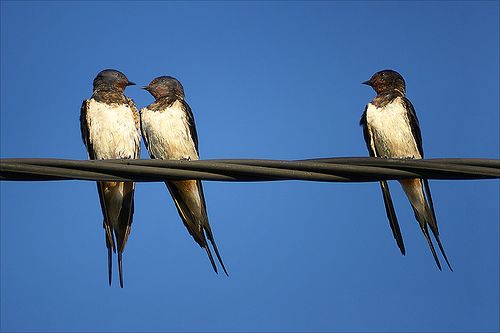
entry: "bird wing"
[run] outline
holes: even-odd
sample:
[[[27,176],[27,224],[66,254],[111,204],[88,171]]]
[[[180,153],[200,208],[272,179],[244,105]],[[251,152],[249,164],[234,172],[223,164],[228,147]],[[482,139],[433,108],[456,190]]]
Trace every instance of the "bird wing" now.
[[[119,213],[117,226],[114,226],[114,231],[117,244],[119,276],[120,280],[120,286],[123,287],[122,255],[130,233],[134,210],[134,200],[135,182],[119,182],[121,183],[116,183],[118,188],[117,191],[120,191],[119,187],[122,186],[121,190],[123,194],[121,202],[120,213]],[[110,183],[104,183],[105,186]],[[110,202],[114,199],[110,198]]]
[[[138,133],[141,133],[140,115],[138,110],[133,100],[132,99],[127,97],[127,102],[132,111],[135,127]],[[140,158],[140,135],[136,135],[138,136],[135,136],[135,155],[133,158],[137,159]]]
[[[422,139],[421,132],[418,119],[414,108],[411,102],[404,96],[403,101],[404,106],[407,111],[407,115],[412,135],[415,141],[418,150],[422,158],[424,158]],[[430,189],[427,178],[423,180],[425,192],[430,208],[432,216],[432,220],[430,223],[431,229],[433,232],[438,234],[438,230],[432,197],[430,191]]]
[[[427,179],[422,179],[423,187],[425,191],[425,198],[427,202],[426,213],[427,216],[423,216],[415,211],[415,215],[418,221],[422,224],[428,223],[437,242],[441,252],[450,270],[452,269],[441,242],[440,240],[439,233],[432,196],[431,197],[430,187]],[[422,139],[419,123],[415,110],[410,100],[405,97],[402,99],[404,107],[407,111],[407,115],[412,135],[414,139],[421,157],[424,158]],[[438,267],[440,267],[438,260],[431,242],[428,236],[427,228],[426,226],[421,228],[431,248],[434,257],[437,263]]]
[[[116,252],[118,249],[118,262],[119,268],[120,286],[123,287],[122,256],[130,232],[130,228],[133,219],[134,205],[134,198],[135,182],[97,182],[97,186],[102,212],[104,218],[103,225],[106,236],[106,246],[108,250],[108,272],[109,284],[111,284],[112,272],[111,251]],[[96,155],[94,145],[96,144],[90,134],[89,128],[92,126],[92,120],[88,115],[89,101],[87,100],[82,103],[80,118],[80,122],[83,141],[87,148],[89,159],[96,160]],[[140,152],[140,128],[139,118],[135,104],[131,99],[126,99],[131,109],[138,135],[134,135],[134,152],[131,154],[132,158],[139,158]]]
[[[118,255],[118,266],[119,270],[120,286],[123,287],[122,255],[130,234],[134,211],[134,202],[135,182],[123,182],[118,186],[122,186],[122,196],[120,212],[118,219],[118,227],[114,228],[115,236],[117,241]],[[127,103],[131,110],[137,135],[134,135],[134,151],[132,157],[134,159],[140,158],[140,122],[139,113],[134,101],[130,98],[126,97]]]
[[[147,112],[147,107],[145,107],[140,110],[140,128],[143,140],[149,155],[151,159],[153,159],[160,158],[154,155],[152,147],[150,146],[151,142],[148,135],[149,134],[144,125],[143,124],[144,116],[144,112]]]
[[[209,240],[224,271],[227,276],[228,274],[221,257],[219,252],[209,223],[207,214],[206,209],[206,204],[203,189],[202,182],[198,180],[196,182],[196,186],[200,200],[202,215],[201,224]],[[187,115],[188,122],[188,126],[195,148],[197,154],[199,157],[198,137],[193,113],[189,105],[186,101],[182,100],[182,106]],[[215,270],[216,271],[212,256],[210,252],[209,257]],[[205,249],[209,252],[209,250],[206,244],[206,239],[205,241]]]
[[[106,201],[104,198],[104,193],[103,182],[96,182],[100,203],[102,213],[104,218],[103,221],[103,227],[105,230],[105,235],[106,245],[108,252],[108,275],[109,283],[111,286],[112,272],[111,251],[116,252],[112,229],[108,215],[108,210],[106,207]],[[81,107],[80,120],[82,139],[87,149],[88,156],[90,160],[96,160],[95,152],[91,138],[89,128],[92,125],[88,116],[89,100],[84,100]]]
[[[417,146],[417,148],[422,158],[424,157],[421,132],[418,119],[414,108],[411,102],[406,97],[402,97],[403,106],[407,112],[408,119],[410,127],[412,134]]]
[[[196,128],[195,123],[194,116],[188,103],[183,100],[181,102],[183,108],[186,113],[188,121],[188,125],[191,136],[194,143],[195,149],[199,157],[198,141],[198,137]]]
[[[383,196],[386,212],[390,225],[393,235],[402,254],[405,255],[405,248],[403,239],[395,211],[389,188],[387,181],[383,180],[380,184]],[[364,138],[369,152],[370,157],[379,157],[379,154],[377,153],[373,138],[372,132],[368,123],[366,117],[368,106],[366,106],[362,116],[360,120],[360,125],[362,126]]]

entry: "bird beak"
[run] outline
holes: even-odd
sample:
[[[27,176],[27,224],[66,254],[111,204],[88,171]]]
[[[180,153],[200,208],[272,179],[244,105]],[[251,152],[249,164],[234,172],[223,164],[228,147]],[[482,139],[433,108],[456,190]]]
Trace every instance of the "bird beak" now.
[[[145,86],[141,87],[141,89],[147,90],[150,88],[148,86]]]
[[[371,86],[371,82],[372,81],[368,80],[361,83],[369,86]]]
[[[127,82],[127,86],[136,85],[136,83],[129,81]]]

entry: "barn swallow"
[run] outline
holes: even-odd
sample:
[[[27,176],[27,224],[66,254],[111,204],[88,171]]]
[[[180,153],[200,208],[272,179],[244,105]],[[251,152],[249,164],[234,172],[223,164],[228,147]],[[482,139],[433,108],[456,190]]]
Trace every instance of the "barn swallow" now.
[[[375,73],[369,80],[362,83],[372,87],[378,95],[367,105],[360,121],[369,153],[371,157],[411,159],[420,159],[424,157],[422,145],[422,138],[418,120],[413,106],[406,96],[406,82],[400,74],[392,70],[385,70]],[[428,231],[428,225],[450,270],[452,269],[441,243],[429,185],[427,179],[421,179],[417,178],[399,181],[414,211],[415,216],[427,241],[437,265],[441,271],[441,266]],[[393,234],[401,253],[405,255],[405,247],[392,201],[387,182],[382,180],[380,183],[383,195],[386,211]]]
[[[155,102],[140,110],[142,135],[151,159],[186,160],[199,160],[198,139],[193,114],[185,98],[183,86],[177,79],[169,76],[162,76],[156,78],[143,88],[155,98]],[[208,220],[204,195],[201,180],[186,180],[184,181],[169,181],[165,183],[173,199],[180,216],[189,233],[200,246],[205,249],[214,270],[217,274],[217,268],[207,242],[208,238],[226,275],[228,274],[220,255]]]
[[[134,85],[124,74],[116,70],[106,69],[97,74],[93,82],[93,96],[88,100],[84,100],[81,107],[80,121],[82,138],[87,150],[89,159],[94,160],[117,159],[138,159],[140,152],[140,128],[139,115],[135,104],[132,99],[124,96],[124,91],[127,86]],[[120,285],[123,289],[122,255],[129,235],[133,217],[134,207],[134,192],[135,186],[134,182],[96,182],[104,221],[105,239],[108,252],[108,277],[110,286],[112,279],[112,256],[111,251],[118,252],[118,262]]]

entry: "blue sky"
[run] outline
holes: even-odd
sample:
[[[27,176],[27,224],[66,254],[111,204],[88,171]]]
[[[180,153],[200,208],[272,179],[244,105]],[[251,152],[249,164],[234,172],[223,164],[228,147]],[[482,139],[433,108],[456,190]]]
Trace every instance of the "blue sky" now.
[[[356,184],[303,182],[245,183],[205,182],[205,194],[212,228],[230,276],[215,275],[206,256],[186,232],[163,183],[138,183],[133,229],[124,255],[124,289],[107,285],[106,256],[101,213],[94,182],[4,182],[0,184],[1,331],[457,331],[497,331],[499,327],[499,181],[477,181],[430,181],[442,240],[455,271],[438,271],[404,194],[396,182],[390,183],[407,250],[405,258],[399,253],[388,226],[379,186],[375,183]],[[182,82],[197,123],[201,158],[254,158],[287,159],[368,155],[358,121],[365,105],[375,94],[370,88],[359,84],[380,69],[393,68],[405,76],[408,94],[419,116],[427,158],[456,157],[499,158],[499,2],[159,2],[1,2],[1,66],[0,157],[86,158],[78,121],[81,101],[91,96],[93,77],[104,68],[117,68],[141,86],[160,75],[173,75]],[[141,107],[151,103],[153,97],[135,86],[125,91]],[[148,158],[143,145],[141,158]]]

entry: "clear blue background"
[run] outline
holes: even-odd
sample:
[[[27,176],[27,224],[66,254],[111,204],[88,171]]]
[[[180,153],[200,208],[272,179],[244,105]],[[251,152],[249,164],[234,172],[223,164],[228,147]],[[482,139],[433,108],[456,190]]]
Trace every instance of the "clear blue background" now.
[[[138,183],[134,224],[124,256],[125,289],[108,285],[102,217],[94,182],[1,182],[1,329],[5,331],[225,331],[294,331],[497,331],[499,326],[499,181],[477,181],[431,181],[442,240],[456,272],[438,271],[405,196],[396,182],[390,184],[407,248],[406,258],[400,255],[390,232],[378,183],[344,184],[304,182],[246,183],[205,182],[205,192],[211,223],[230,277],[214,274],[204,252],[194,243],[182,224],[163,183]],[[141,86],[160,75],[174,75],[184,84],[187,98],[196,117],[202,158],[259,158],[282,159],[368,155],[358,121],[366,103],[373,98],[375,92],[359,83],[385,67],[397,70],[407,79],[407,90],[420,118],[426,156],[499,158],[499,2],[58,2],[1,2],[1,157],[42,157],[86,159],[78,122],[81,101],[91,96],[93,78],[103,68],[117,68]],[[140,108],[152,102],[152,96],[136,87],[125,90]],[[143,145],[142,158],[148,158]]]

